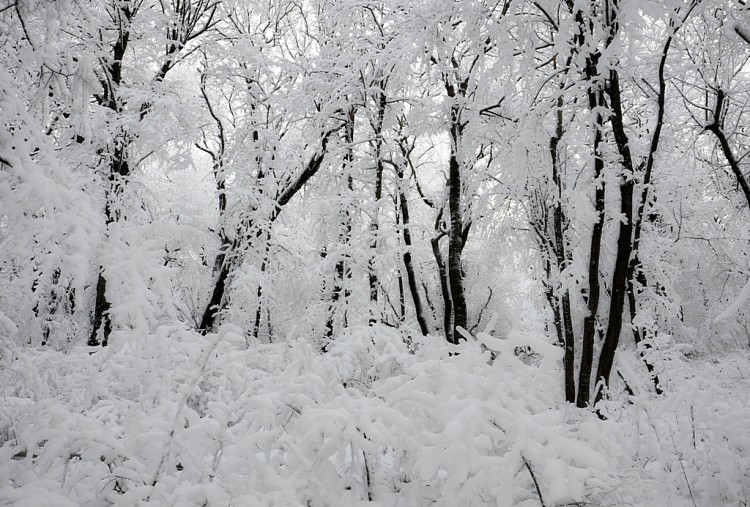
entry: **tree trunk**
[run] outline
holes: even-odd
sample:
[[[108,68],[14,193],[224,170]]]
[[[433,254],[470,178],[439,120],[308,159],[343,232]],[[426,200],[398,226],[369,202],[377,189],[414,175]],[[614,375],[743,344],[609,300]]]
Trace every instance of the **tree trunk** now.
[[[353,146],[354,140],[355,110],[352,106],[348,112],[344,128],[345,155],[343,161],[342,173],[346,183],[340,197],[344,196],[344,203],[340,204],[337,242],[348,250],[353,226],[350,208],[350,203],[353,192],[353,185],[352,166],[354,158]],[[343,319],[342,323],[343,327],[347,327],[347,306],[350,293],[349,284],[351,273],[348,262],[350,255],[348,251],[344,254],[339,256],[335,266],[334,275],[334,284],[326,327],[326,337],[331,341],[334,333],[335,316],[339,306],[343,306],[342,315]]]
[[[621,217],[617,245],[617,251],[613,276],[612,289],[608,325],[597,368],[597,391],[595,403],[603,398],[609,386],[609,380],[622,327],[624,304],[629,285],[628,280],[630,258],[632,253],[634,168],[627,135],[624,128],[618,72],[611,69],[608,91],[610,97],[612,114],[610,120],[619,154],[621,158],[623,172],[620,185],[620,213]]]
[[[214,330],[219,313],[223,310],[227,303],[225,295],[230,275],[239,263],[239,258],[242,248],[242,231],[238,231],[229,251],[225,255],[220,269],[213,286],[211,296],[202,316],[198,330],[204,334]],[[283,208],[304,186],[319,170],[327,151],[327,145],[329,137],[335,131],[325,131],[322,136],[320,149],[314,154],[298,177],[289,183],[279,195],[266,225],[269,234],[273,223],[278,217]],[[253,227],[253,221],[248,221],[244,228],[248,240],[252,242],[253,238],[250,233]],[[261,228],[254,233],[256,239],[262,235],[264,229]]]
[[[412,244],[410,226],[410,214],[409,205],[403,189],[403,178],[404,174],[403,169],[397,166],[397,175],[399,179],[399,187],[398,200],[401,219],[401,226],[402,234],[405,250],[403,256],[403,261],[407,277],[407,282],[414,306],[417,321],[421,332],[424,336],[430,333],[424,313],[424,308],[421,299],[412,261]]]
[[[556,189],[556,193],[552,216],[558,277],[562,275],[568,264],[568,256],[564,234],[564,228],[566,219],[562,204],[562,179],[559,166],[558,148],[559,142],[563,135],[562,97],[559,97],[557,105],[556,133],[550,140],[550,152],[552,163],[552,176]],[[575,375],[575,338],[573,327],[569,290],[566,283],[562,285],[560,299],[560,309],[557,317],[562,319],[564,354],[564,369],[566,401],[574,404],[576,396]]]
[[[462,130],[459,105],[455,102],[451,109],[451,123],[450,127],[451,147],[448,184],[449,190],[449,200],[448,263],[447,269],[453,316],[453,329],[450,342],[456,344],[461,340],[458,328],[467,329],[467,306],[463,282],[462,253],[464,245],[464,227],[462,203],[462,180],[460,156]]]
[[[557,338],[558,345],[564,350],[565,346],[565,339],[562,322],[560,303],[557,298],[555,289],[551,282],[552,276],[551,262],[549,258],[549,250],[545,253],[547,257],[544,261],[544,270],[546,278],[543,284],[545,296],[553,314],[553,325],[555,329],[555,334]],[[567,371],[566,373],[566,400],[567,398]]]
[[[120,113],[122,108],[117,96],[118,89],[122,83],[122,62],[128,47],[130,33],[129,29],[132,19],[135,14],[127,3],[118,7],[116,11],[119,23],[119,30],[117,40],[112,48],[112,59],[109,64],[105,66],[105,77],[101,79],[102,89],[102,94],[96,97],[97,103],[115,113]],[[107,165],[107,189],[105,193],[105,212],[107,232],[105,233],[108,238],[110,225],[119,219],[119,211],[116,207],[116,198],[119,194],[129,174],[129,165],[126,157],[127,135],[124,133],[114,140],[113,154]],[[87,344],[91,346],[107,346],[112,329],[110,314],[111,305],[107,295],[107,281],[104,272],[104,266],[100,265],[98,270],[92,328]],[[99,156],[104,156],[102,149]]]
[[[586,56],[584,74],[588,82],[587,95],[589,111],[596,116],[594,124],[593,156],[594,173],[593,177],[594,193],[594,205],[596,216],[592,229],[589,253],[588,274],[587,313],[584,319],[578,389],[576,405],[581,408],[588,407],[591,393],[591,374],[593,369],[594,343],[596,338],[600,297],[600,288],[599,269],[605,213],[605,184],[602,178],[604,166],[601,150],[603,139],[602,133],[604,121],[600,108],[605,107],[603,92],[594,82],[599,76],[598,66],[600,55],[597,49]],[[582,48],[587,46],[587,36],[594,27],[590,23],[586,23],[582,10],[578,10],[575,15],[578,32],[575,38],[575,47]],[[606,41],[606,47],[611,42],[611,38]]]
[[[369,278],[370,300],[372,310],[377,311],[378,295],[378,277],[375,262],[377,255],[379,223],[379,210],[382,193],[384,164],[382,151],[383,147],[383,137],[382,132],[387,102],[387,98],[384,90],[385,84],[382,78],[379,83],[381,88],[378,93],[377,113],[373,128],[375,136],[374,144],[375,166],[375,190],[374,194],[375,204],[375,209],[373,219],[370,226],[370,230],[372,237],[370,246],[371,250],[371,256],[369,264]],[[371,315],[370,324],[374,323],[376,319]]]
[[[106,287],[107,281],[102,271],[100,270],[97,281],[93,322],[92,330],[87,343],[88,346],[96,346],[100,345],[105,346],[108,344],[108,340],[111,333],[111,322],[109,316],[109,312],[111,305],[106,296]],[[99,332],[101,329],[101,342],[99,339]]]
[[[655,372],[654,364],[648,356],[648,352],[653,348],[649,338],[645,338],[645,332],[635,325],[637,315],[636,288],[634,287],[633,278],[629,276],[628,281],[628,293],[631,323],[633,323],[633,330],[634,340],[638,349],[638,352],[646,367],[654,386],[655,392],[660,395],[663,394],[659,377]],[[645,287],[646,283],[645,280],[640,280],[639,285]]]
[[[618,72],[614,68],[609,71],[609,81],[606,86],[611,102],[611,113],[610,121],[623,168],[622,182],[620,183],[621,215],[623,221],[620,225],[617,254],[613,276],[612,293],[608,327],[600,357],[597,373],[598,388],[596,398],[597,402],[602,399],[609,384],[609,379],[622,326],[622,317],[625,295],[629,299],[631,323],[635,321],[637,313],[636,288],[638,284],[645,286],[645,276],[639,268],[638,254],[641,231],[654,161],[658,148],[665,109],[666,83],[664,77],[664,69],[673,36],[682,25],[678,25],[668,37],[662,51],[658,72],[659,80],[659,89],[657,97],[657,117],[647,158],[636,168],[632,158],[627,134],[624,127],[624,115],[622,107]],[[637,215],[633,215],[633,199],[636,169],[644,170],[643,187],[638,204]],[[611,40],[620,28],[617,19],[617,0],[611,0],[615,8],[607,11],[607,23]],[[645,351],[639,351],[654,382],[657,393],[662,393],[658,378],[653,372],[653,366],[645,355]],[[634,337],[638,343],[642,338],[640,330],[634,327]],[[688,8],[683,22],[698,3],[694,2]],[[717,99],[717,115],[721,112],[721,101]],[[718,116],[715,116],[713,126],[718,127]],[[747,189],[748,202],[750,205],[750,185]]]
[[[123,133],[120,139],[116,139],[112,157],[109,163],[107,190],[105,194],[105,221],[107,229],[106,235],[108,238],[111,225],[119,221],[121,217],[119,198],[128,179],[130,170],[129,164],[126,153],[127,135]],[[104,266],[99,265],[92,328],[87,344],[91,346],[107,346],[112,329],[111,317],[109,313],[111,306],[107,293],[107,281],[104,271]]]
[[[263,305],[262,301],[263,289],[263,282],[262,278],[266,271],[269,259],[270,243],[270,228],[266,235],[266,243],[264,255],[261,263],[260,270],[261,279],[259,280],[256,294],[257,298],[257,304],[253,327],[252,337],[258,341],[260,328]]]
[[[397,282],[399,298],[399,304],[397,317],[399,322],[403,322],[406,317],[406,299],[404,283],[402,270],[398,268],[397,273]]]
[[[206,334],[214,329],[219,314],[226,304],[224,297],[229,277],[232,271],[232,258],[225,256],[221,265],[218,276],[216,278],[209,301],[203,314],[198,329],[202,334]]]
[[[716,94],[716,103],[713,115],[713,119],[712,123],[706,126],[706,129],[714,134],[718,140],[722,151],[739,186],[745,198],[746,202],[750,208],[750,182],[743,172],[738,160],[732,151],[727,137],[723,127],[723,120],[722,116],[725,108],[725,102],[726,98],[724,90],[719,89]]]
[[[605,201],[605,186],[602,177],[604,165],[600,150],[602,139],[603,117],[597,113],[595,125],[593,152],[594,156],[594,174],[593,183],[595,187],[595,207],[596,219],[592,229],[589,253],[588,276],[587,312],[584,322],[583,331],[581,357],[576,405],[582,409],[589,405],[591,390],[591,375],[593,367],[594,345],[597,329],[600,294],[599,268],[601,253],[601,245],[604,223]],[[593,111],[599,101],[596,92],[592,91],[589,95],[589,106]]]
[[[663,48],[658,71],[657,117],[648,155],[646,161],[641,191],[634,221],[631,259],[628,268],[628,294],[631,322],[634,338],[636,345],[642,345],[639,354],[647,368],[657,394],[663,394],[659,378],[654,371],[654,366],[648,356],[647,351],[652,348],[650,338],[643,341],[646,333],[636,325],[638,308],[637,296],[647,285],[646,277],[641,268],[641,263],[639,257],[639,250],[642,227],[645,216],[652,173],[655,157],[658,149],[665,111],[666,89],[666,82],[664,74],[665,66],[673,36],[680,27],[680,24],[667,39]]]
[[[94,96],[97,103],[114,113],[122,113],[124,104],[118,96],[120,86],[123,84],[123,67],[130,40],[130,28],[143,3],[126,0],[119,2],[112,2],[110,15],[117,31],[117,38],[112,48],[112,53],[99,77],[102,93]],[[217,6],[209,2],[204,3],[201,10],[192,11],[193,5],[189,2],[184,2],[177,10],[178,18],[168,32],[168,36],[173,42],[167,46],[163,61],[154,77],[153,82],[162,81],[175,63],[177,55],[182,49],[185,43],[203,34],[213,26],[213,19]],[[112,223],[119,221],[120,215],[117,199],[128,179],[130,170],[127,153],[132,140],[129,136],[125,126],[122,131],[114,140],[112,150],[113,154],[108,164],[108,185],[105,208],[107,231]],[[111,305],[106,294],[107,284],[104,267],[100,265],[98,272],[92,330],[88,340],[88,345],[99,345],[99,331],[101,330],[101,345],[107,345],[112,328],[110,313]],[[139,121],[143,120],[151,109],[149,103],[142,103],[139,112]],[[202,18],[205,22],[201,27],[199,22]]]
[[[436,263],[437,264],[442,296],[444,305],[443,320],[443,327],[446,340],[451,343],[457,343],[454,341],[453,308],[452,297],[449,284],[448,271],[440,249],[440,240],[448,233],[440,231],[440,226],[442,214],[442,209],[441,209],[436,220],[436,231],[439,233],[431,239],[431,244]]]

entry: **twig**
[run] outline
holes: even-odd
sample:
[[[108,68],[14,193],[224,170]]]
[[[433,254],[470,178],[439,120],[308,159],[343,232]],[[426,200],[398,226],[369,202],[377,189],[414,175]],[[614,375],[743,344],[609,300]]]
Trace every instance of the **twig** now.
[[[529,463],[523,454],[520,454],[524,464],[529,472],[533,481],[542,507],[546,507],[537,479]]]
[[[189,385],[184,391],[177,405],[176,410],[168,440],[162,452],[161,458],[157,467],[154,473],[153,479],[150,484],[151,490],[145,499],[147,503],[153,494],[160,479],[164,465],[171,450],[182,412],[193,390],[203,376],[205,372],[213,352],[216,347],[223,337],[221,334],[217,334],[213,341],[213,343],[209,342],[199,366],[199,371],[191,380]]]
[[[694,497],[691,486],[686,473],[682,458],[680,454],[677,455],[678,459],[680,463],[684,478],[694,506],[697,507],[697,504]]]
[[[368,454],[363,448],[362,452],[364,467],[365,477],[367,489],[367,496],[368,502],[372,502],[374,498],[372,487],[372,479],[370,467],[369,465]],[[370,441],[365,432],[357,428],[357,430],[362,436],[365,440]],[[352,453],[353,451],[353,444],[352,442]]]
[[[618,376],[621,378],[622,382],[623,381],[626,392],[631,396],[634,396],[634,392],[632,388],[631,388],[619,369],[617,371]]]
[[[692,430],[692,441],[694,450],[696,450],[696,439],[695,426],[694,409],[694,405],[691,404],[690,409],[691,424]]]
[[[489,287],[489,295],[484,305],[481,309],[478,316],[476,323],[469,331],[470,333],[474,332],[481,322],[485,311],[489,305],[493,296],[493,291],[491,287]]]
[[[367,451],[362,450],[363,456],[365,475],[367,487],[367,492],[368,502],[372,502],[373,498],[371,480],[371,474],[368,462],[368,458],[366,452]]]

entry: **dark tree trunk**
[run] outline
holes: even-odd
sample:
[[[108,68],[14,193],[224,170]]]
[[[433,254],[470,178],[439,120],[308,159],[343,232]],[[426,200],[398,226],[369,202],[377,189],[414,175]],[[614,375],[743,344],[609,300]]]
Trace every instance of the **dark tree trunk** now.
[[[226,186],[226,180],[224,172],[224,161],[226,150],[226,134],[223,121],[217,114],[206,90],[207,77],[205,70],[200,77],[200,91],[209,113],[213,119],[217,129],[216,149],[209,148],[208,142],[194,144],[199,149],[207,153],[212,158],[212,168],[218,196],[218,209],[220,224],[218,234],[221,245],[218,253],[215,258],[212,272],[214,276],[218,274],[231,247],[231,241],[226,232],[224,224],[227,203]],[[254,132],[254,137],[257,137],[257,132]]]
[[[561,289],[560,300],[560,308],[557,313],[557,318],[562,321],[562,340],[565,351],[563,358],[563,365],[565,373],[565,400],[569,403],[575,403],[576,399],[575,364],[575,334],[573,330],[573,318],[570,307],[570,292],[565,283],[565,287]],[[563,234],[563,211],[559,199],[562,195],[558,195],[558,201],[553,210],[553,221],[555,237],[557,265],[557,272],[562,273],[566,266],[568,259],[567,251]]]
[[[344,202],[339,211],[338,235],[337,242],[348,250],[353,226],[350,207],[350,202],[353,191],[353,185],[352,166],[354,158],[353,145],[354,141],[355,109],[351,108],[348,112],[344,128],[344,141],[346,148],[343,163],[342,172],[346,182],[343,192],[338,197],[344,196]],[[342,305],[342,321],[343,327],[347,327],[347,308],[350,291],[348,283],[351,277],[351,271],[349,267],[349,251],[338,257],[334,272],[334,284],[326,327],[326,336],[329,340],[333,338],[336,312]]]
[[[109,337],[111,333],[111,322],[109,318],[109,311],[111,306],[106,296],[106,286],[107,282],[101,270],[98,275],[95,300],[93,327],[87,343],[90,346],[107,345]],[[99,330],[101,330],[101,340],[99,340]]]
[[[633,217],[634,168],[627,135],[624,128],[618,72],[611,70],[609,84],[607,88],[610,99],[612,114],[610,120],[619,154],[621,158],[623,172],[620,185],[620,214],[622,218],[619,229],[615,265],[612,282],[612,291],[607,329],[599,360],[596,377],[598,386],[595,403],[603,398],[609,386],[611,372],[622,328],[624,304],[629,286],[628,273],[632,251]]]
[[[562,311],[565,339],[564,365],[566,400],[569,403],[575,403],[576,399],[575,368],[575,337],[573,332],[570,299],[568,291],[566,290],[561,294],[562,302]]]
[[[237,236],[231,245],[230,250],[226,253],[212,289],[211,296],[202,316],[198,330],[204,334],[214,330],[219,312],[223,310],[228,301],[225,295],[230,275],[238,264],[243,244],[242,231],[238,231]],[[320,150],[314,154],[298,177],[289,183],[279,195],[266,225],[269,235],[271,227],[283,208],[304,186],[319,170],[326,153],[328,140],[333,131],[326,131],[322,137]],[[247,241],[259,238],[264,233],[262,228],[251,234],[253,227],[253,221],[248,221],[244,228]]]
[[[253,327],[252,336],[256,341],[259,337],[263,304],[262,300],[263,292],[263,280],[262,278],[266,271],[269,260],[270,244],[270,228],[266,235],[266,243],[264,255],[260,268],[261,279],[259,281],[256,293],[257,299],[257,304]],[[269,340],[270,342],[270,335]]]
[[[578,392],[576,401],[577,407],[584,408],[589,405],[591,390],[591,375],[593,367],[594,351],[594,345],[597,332],[597,327],[600,296],[600,289],[599,268],[601,253],[601,245],[604,223],[605,199],[605,186],[602,177],[604,166],[600,150],[602,139],[603,118],[597,113],[595,126],[593,151],[594,155],[594,162],[595,208],[596,218],[592,230],[589,252],[588,275],[587,313],[584,319],[582,342],[581,359],[579,373]],[[595,92],[590,92],[589,96],[590,106],[593,110],[599,101]]]
[[[636,325],[638,308],[637,295],[648,286],[646,277],[642,270],[639,255],[640,240],[645,216],[654,161],[658,149],[665,111],[666,87],[666,82],[664,74],[665,66],[673,36],[680,27],[678,26],[673,34],[668,37],[662,51],[658,72],[657,116],[648,156],[646,160],[641,192],[634,221],[632,248],[633,250],[628,268],[628,294],[631,322],[635,343],[639,346],[639,354],[647,368],[657,394],[662,394],[660,380],[648,355],[648,351],[652,348],[651,341],[645,337],[645,331]]]
[[[558,146],[563,134],[562,97],[559,97],[557,105],[556,133],[550,140],[550,152],[552,163],[552,175],[556,190],[555,201],[553,207],[553,227],[555,246],[555,255],[557,262],[557,274],[563,273],[569,261],[564,233],[564,229],[567,219],[564,212],[562,200],[563,192],[563,185],[559,165]],[[564,370],[566,399],[567,403],[575,403],[576,392],[575,377],[575,338],[573,327],[569,290],[564,283],[560,296],[560,309],[557,313],[557,318],[562,319],[564,354]]]
[[[231,259],[225,256],[218,274],[215,281],[209,301],[203,314],[198,328],[200,332],[204,334],[213,330],[219,313],[225,306],[224,296],[229,278],[232,271]]]
[[[586,56],[584,74],[588,82],[587,95],[589,111],[595,115],[593,148],[594,166],[593,184],[594,188],[594,206],[596,218],[592,228],[588,268],[588,291],[586,297],[587,313],[584,319],[578,389],[576,401],[577,407],[588,407],[591,393],[591,374],[593,369],[594,351],[594,343],[596,338],[600,297],[600,283],[599,272],[605,208],[605,185],[602,177],[604,166],[601,149],[603,138],[604,119],[600,110],[605,104],[603,93],[594,82],[600,78],[598,67],[600,53],[596,49]],[[587,36],[593,29],[593,24],[586,22],[582,11],[578,10],[575,15],[578,32],[574,41],[575,48],[583,48],[587,46]],[[611,41],[610,37],[606,43],[607,47]]]
[[[331,297],[326,324],[326,337],[329,341],[333,339],[334,332],[335,316],[337,310],[343,298],[342,295],[343,289],[342,285],[345,277],[345,263],[343,259],[336,262],[334,273],[334,284]],[[344,321],[344,327],[347,325]],[[345,314],[343,319],[346,320]]]
[[[403,322],[406,317],[406,299],[404,283],[403,276],[403,272],[399,268],[397,276],[397,282],[399,298],[399,304],[397,317],[399,322]]]
[[[220,270],[225,260],[227,253],[231,248],[231,241],[222,223],[220,226],[219,233],[220,246],[219,251],[215,258],[213,268],[213,274],[216,275]],[[222,222],[225,215],[226,207],[226,191],[225,180],[223,176],[223,170],[219,167],[215,166],[214,173],[216,180],[219,203],[219,217]]]
[[[453,328],[450,341],[455,344],[460,340],[459,328],[467,329],[467,306],[463,282],[462,253],[464,245],[464,227],[462,203],[462,180],[460,156],[462,130],[459,105],[455,103],[451,109],[451,124],[450,128],[451,146],[449,165],[449,176],[448,180],[449,194],[448,270],[449,287],[451,298],[453,314]]]
[[[121,138],[115,140],[116,146],[109,164],[108,186],[105,197],[105,218],[107,231],[113,223],[120,221],[121,215],[119,198],[127,181],[130,171],[129,163],[125,152],[127,144],[126,134],[122,134]],[[100,265],[97,279],[94,310],[93,315],[92,329],[87,343],[89,346],[108,345],[112,327],[111,318],[109,313],[111,306],[107,293],[107,281],[104,271],[104,267]]]
[[[375,136],[374,144],[375,158],[375,190],[374,194],[375,204],[375,212],[370,227],[372,238],[370,247],[372,251],[369,266],[369,276],[370,301],[373,309],[377,310],[379,284],[375,261],[377,255],[379,223],[379,208],[382,195],[384,163],[383,158],[383,137],[382,133],[387,102],[387,98],[385,92],[385,79],[379,79],[380,90],[378,92],[378,98],[376,118],[372,125]],[[375,322],[374,316],[371,316],[371,324]]]
[[[625,297],[629,300],[631,323],[635,321],[637,314],[636,286],[646,286],[645,276],[640,269],[638,257],[641,231],[655,156],[658,150],[665,108],[666,83],[664,77],[664,69],[673,36],[682,25],[675,26],[672,21],[669,28],[674,28],[663,46],[658,72],[657,116],[647,158],[635,166],[625,128],[618,71],[614,69],[609,70],[609,80],[605,87],[612,103],[610,121],[623,168],[622,180],[620,184],[621,214],[624,220],[620,225],[617,254],[613,276],[611,301],[608,326],[598,365],[597,376],[598,387],[595,402],[600,401],[606,393],[622,326],[623,309]],[[608,40],[611,41],[619,30],[617,0],[612,0],[613,9],[608,9],[606,22],[609,32]],[[633,202],[636,172],[644,170],[643,187],[638,201],[637,214],[633,214]],[[654,383],[656,392],[661,393],[660,383],[652,365],[645,354],[645,349],[640,352]],[[635,340],[639,343],[642,338],[640,330],[633,326]],[[698,3],[693,2],[687,9],[683,22]],[[643,347],[651,346],[647,341]]]
[[[412,260],[412,243],[410,227],[410,214],[409,205],[403,189],[403,169],[397,166],[397,175],[399,179],[399,190],[398,199],[401,222],[402,237],[405,249],[403,256],[403,262],[407,277],[407,282],[414,306],[416,316],[420,331],[423,335],[427,335],[429,331],[420,295]]]
[[[122,62],[128,47],[130,24],[135,13],[128,4],[124,3],[116,10],[120,27],[117,40],[112,48],[112,60],[105,67],[105,77],[101,78],[102,94],[96,97],[97,103],[115,113],[120,113],[122,108],[117,96],[118,89],[122,83]],[[105,213],[107,229],[113,223],[119,219],[119,211],[116,200],[129,174],[129,165],[126,157],[127,135],[123,133],[115,139],[111,157],[107,164],[107,189],[105,193]],[[111,305],[107,295],[107,281],[104,271],[104,267],[100,265],[98,270],[94,309],[92,319],[92,328],[87,344],[91,346],[107,346],[112,329],[110,314]]]
[[[445,232],[438,232],[439,234],[431,239],[431,243],[433,252],[438,269],[438,273],[444,306],[443,319],[444,334],[448,342],[453,343],[457,343],[454,339],[453,314],[452,313],[453,307],[447,268],[440,249],[440,240],[448,234]],[[436,229],[439,229],[442,209],[436,223]]]
[[[645,332],[633,323],[633,330],[634,340],[638,349],[639,354],[646,367],[654,387],[655,392],[660,395],[663,394],[659,377],[656,373],[654,365],[649,356],[649,351],[652,350],[652,345],[649,339],[645,336]],[[628,282],[629,286],[627,291],[628,295],[630,312],[631,324],[636,321],[637,314],[636,289],[633,283],[633,279],[629,277]],[[638,282],[640,286],[645,287],[647,282],[643,279]]]
[[[743,172],[738,159],[734,154],[731,148],[727,137],[723,127],[723,116],[726,105],[726,96],[724,91],[719,89],[716,94],[716,103],[713,115],[713,122],[706,126],[706,129],[714,134],[718,140],[722,151],[738,184],[745,198],[746,202],[750,208],[750,182]]]

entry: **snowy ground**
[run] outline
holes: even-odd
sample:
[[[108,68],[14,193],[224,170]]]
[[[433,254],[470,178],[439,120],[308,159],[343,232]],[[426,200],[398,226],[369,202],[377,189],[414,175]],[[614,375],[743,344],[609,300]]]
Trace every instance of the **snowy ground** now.
[[[750,500],[750,356],[744,352],[691,360],[675,353],[661,365],[668,394],[658,398],[649,392],[647,382],[632,381],[635,397],[614,396],[607,421],[560,403],[559,350],[538,337],[512,334],[504,341],[486,336],[461,346],[454,355],[439,337],[424,338],[407,345],[400,332],[387,328],[354,329],[340,337],[327,355],[306,339],[247,348],[243,337],[231,326],[205,337],[183,329],[165,327],[148,336],[115,336],[113,345],[90,356],[87,348],[64,354],[48,350],[3,351],[0,367],[0,504],[35,507],[122,505],[229,506],[275,505],[348,506],[369,503],[386,506],[446,505],[557,506],[567,505],[746,506]],[[627,350],[619,356],[625,379],[637,379],[639,363]],[[493,362],[479,342],[499,353]]]

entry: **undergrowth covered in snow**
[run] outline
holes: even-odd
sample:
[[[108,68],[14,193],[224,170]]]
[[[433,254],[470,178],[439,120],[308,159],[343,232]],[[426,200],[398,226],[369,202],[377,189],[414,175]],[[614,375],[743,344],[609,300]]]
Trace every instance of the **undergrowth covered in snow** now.
[[[478,338],[453,348],[437,337],[410,338],[386,326],[350,329],[323,353],[317,343],[302,338],[283,343],[248,346],[240,330],[226,325],[218,333],[205,336],[180,328],[163,327],[148,336],[116,336],[111,346],[93,353],[85,348],[64,353],[44,349],[2,354],[0,380],[4,395],[0,407],[0,505],[42,506],[167,505],[187,506],[270,505],[351,506],[370,502],[376,505],[520,505],[745,505],[750,495],[750,362],[746,356],[727,357],[702,373],[682,365],[669,393],[661,398],[639,393],[628,402],[610,403],[608,421],[560,402],[560,350],[541,338],[513,333],[503,340],[479,333]],[[726,383],[716,383],[719,368]]]

